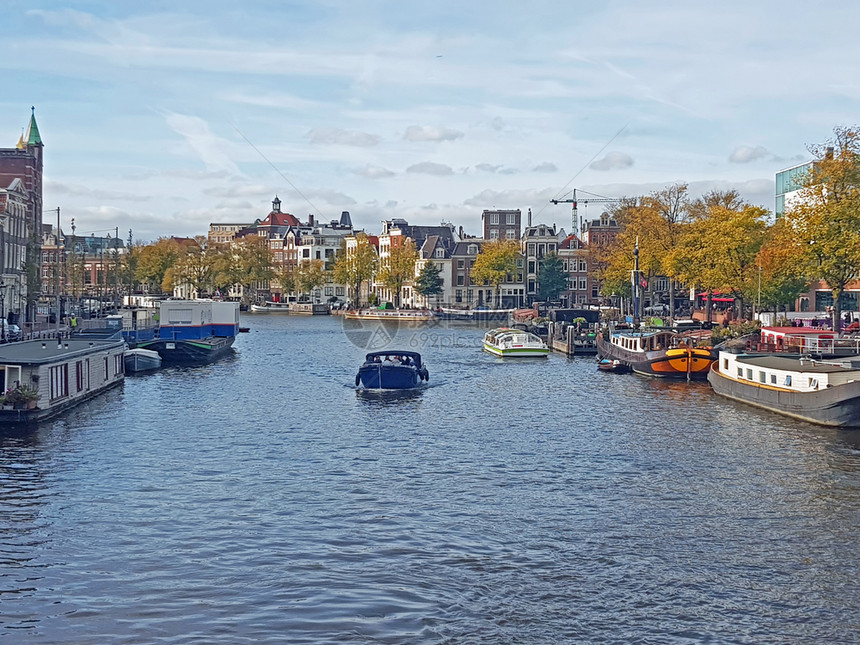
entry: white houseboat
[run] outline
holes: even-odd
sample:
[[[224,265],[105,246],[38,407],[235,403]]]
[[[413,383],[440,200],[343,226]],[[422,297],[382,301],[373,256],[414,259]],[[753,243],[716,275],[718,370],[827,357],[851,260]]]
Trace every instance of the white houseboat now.
[[[719,395],[792,417],[828,426],[860,426],[860,358],[815,360],[808,357],[770,354],[739,354],[720,350],[718,360],[712,364],[707,378],[714,390]]]
[[[0,382],[3,386],[3,402],[0,418],[3,422],[24,422],[44,420],[55,416],[84,401],[122,382],[125,376],[123,356],[126,345],[120,334],[110,338],[81,338],[36,340],[0,345]]]

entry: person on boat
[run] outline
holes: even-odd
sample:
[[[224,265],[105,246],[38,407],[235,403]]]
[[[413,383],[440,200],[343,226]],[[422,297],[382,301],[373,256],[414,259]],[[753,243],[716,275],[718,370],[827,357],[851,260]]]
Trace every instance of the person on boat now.
[[[404,355],[401,359],[401,364],[405,366],[407,366],[411,365],[411,361],[409,357]]]

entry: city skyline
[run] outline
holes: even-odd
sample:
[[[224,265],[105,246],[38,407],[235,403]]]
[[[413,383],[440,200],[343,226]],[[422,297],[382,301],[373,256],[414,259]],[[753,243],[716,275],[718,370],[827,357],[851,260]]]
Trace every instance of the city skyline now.
[[[330,221],[348,209],[356,226],[374,234],[382,220],[398,217],[422,226],[450,221],[477,235],[483,209],[533,211],[534,221],[571,229],[570,204],[551,205],[550,200],[569,198],[572,188],[610,197],[643,195],[683,181],[694,198],[709,190],[737,190],[744,199],[773,211],[775,172],[810,159],[807,146],[828,140],[835,126],[853,126],[859,90],[853,85],[860,46],[849,39],[825,37],[830,30],[860,17],[860,7],[835,2],[768,5],[734,2],[711,5],[676,1],[647,6],[625,1],[595,7],[584,3],[456,3],[329,2],[169,3],[70,2],[59,11],[51,1],[14,1],[6,11],[6,34],[0,48],[7,89],[0,103],[0,147],[13,147],[28,124],[32,104],[45,146],[44,209],[61,207],[64,230],[74,216],[80,235],[116,230],[147,243],[163,235],[205,235],[211,222],[250,222],[267,214],[275,195],[300,220]],[[598,217],[599,207],[579,208],[585,218]]]

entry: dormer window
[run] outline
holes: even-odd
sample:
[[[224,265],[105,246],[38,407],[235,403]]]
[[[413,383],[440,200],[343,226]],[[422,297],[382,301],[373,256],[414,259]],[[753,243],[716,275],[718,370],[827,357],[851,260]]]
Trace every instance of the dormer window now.
[[[437,248],[435,251],[435,258],[443,258],[444,260],[445,254],[445,250],[442,248]]]
[[[473,244],[468,246],[468,254],[471,255],[476,255],[478,252],[478,246]]]

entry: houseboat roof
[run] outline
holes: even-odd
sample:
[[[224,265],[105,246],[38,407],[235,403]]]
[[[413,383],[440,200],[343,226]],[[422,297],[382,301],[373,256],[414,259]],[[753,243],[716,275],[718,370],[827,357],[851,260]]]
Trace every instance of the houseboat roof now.
[[[104,340],[96,339],[63,339],[62,344],[58,344],[56,338],[48,338],[41,340],[35,340],[11,343],[0,346],[0,363],[13,364],[38,364],[52,362],[79,353],[84,354],[115,347],[124,343],[123,338],[117,338]]]
[[[809,327],[774,326],[766,326],[761,329],[762,332],[769,332],[779,334],[800,336],[811,335],[831,335],[834,333],[832,329]]]
[[[809,373],[827,373],[844,372],[848,370],[860,371],[854,367],[849,367],[840,363],[816,361],[808,358],[770,355],[763,356],[751,355],[739,355],[736,360],[744,365],[768,369]]]

